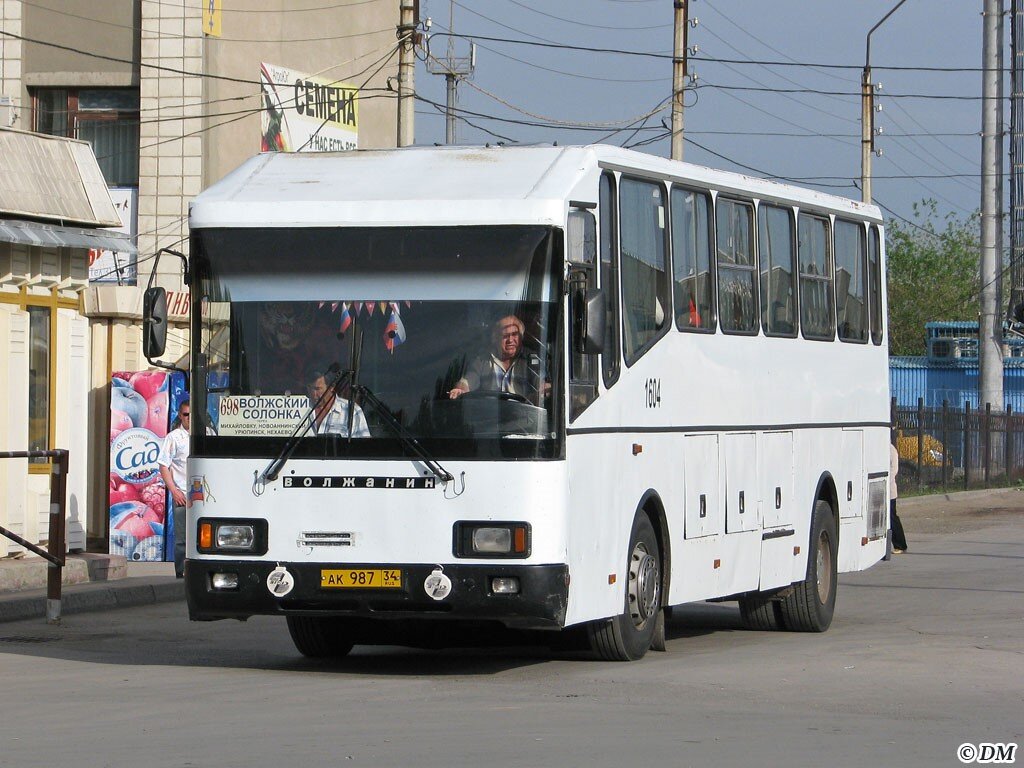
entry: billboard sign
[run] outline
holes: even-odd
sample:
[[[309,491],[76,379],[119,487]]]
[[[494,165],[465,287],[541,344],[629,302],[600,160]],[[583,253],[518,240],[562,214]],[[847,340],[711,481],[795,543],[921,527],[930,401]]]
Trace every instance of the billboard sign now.
[[[358,88],[349,84],[262,62],[260,74],[262,104],[261,121],[261,151],[316,152],[356,150],[358,144]]]
[[[137,286],[137,270],[136,255],[102,249],[89,249],[89,282],[95,284],[110,284],[132,286]],[[128,235],[134,240],[137,235],[137,214],[138,192],[137,188],[110,188],[109,193],[123,225],[110,229]]]

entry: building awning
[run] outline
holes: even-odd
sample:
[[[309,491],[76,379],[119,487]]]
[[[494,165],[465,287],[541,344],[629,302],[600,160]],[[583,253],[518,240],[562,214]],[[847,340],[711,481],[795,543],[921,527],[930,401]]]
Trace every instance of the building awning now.
[[[27,221],[0,219],[0,242],[8,242],[33,246],[78,248],[108,250],[122,253],[137,254],[137,248],[126,234],[103,229],[87,229],[54,225]]]
[[[110,227],[121,226],[122,222],[115,208],[90,144],[84,141],[32,133],[0,127],[0,216],[50,221],[62,226],[67,225]]]

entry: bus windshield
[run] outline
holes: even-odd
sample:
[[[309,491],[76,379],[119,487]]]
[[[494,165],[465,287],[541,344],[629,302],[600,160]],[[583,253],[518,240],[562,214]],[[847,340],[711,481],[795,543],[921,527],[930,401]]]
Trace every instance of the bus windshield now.
[[[195,306],[199,313],[199,330],[194,345],[193,411],[208,415],[207,430],[195,429],[197,455],[268,456],[275,454],[294,431],[309,426],[293,455],[311,457],[406,457],[409,436],[438,458],[555,458],[561,454],[561,364],[560,335],[561,256],[558,230],[534,226],[442,228],[287,228],[198,230],[194,243]],[[320,408],[312,408],[326,389]]]

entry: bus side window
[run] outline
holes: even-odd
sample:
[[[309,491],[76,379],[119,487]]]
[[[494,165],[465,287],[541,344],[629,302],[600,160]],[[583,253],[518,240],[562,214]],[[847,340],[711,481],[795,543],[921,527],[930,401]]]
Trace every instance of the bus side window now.
[[[601,357],[603,381],[606,388],[610,388],[618,379],[620,370],[618,265],[618,251],[617,203],[614,176],[606,172],[601,176],[599,196],[600,236],[600,286],[605,295],[606,309],[606,322],[604,350]]]
[[[881,284],[880,241],[879,228],[875,225],[870,225],[868,241],[868,263],[870,306],[870,328],[872,344],[880,345],[882,341],[882,334],[883,316],[881,302]]]
[[[623,341],[626,364],[631,364],[650,348],[668,327],[671,311],[667,263],[667,229],[664,188],[658,183],[622,177],[620,187],[620,237],[623,331]]]
[[[761,202],[758,208],[759,244],[761,284],[762,322],[766,335],[792,337],[796,335],[797,325],[795,247],[792,212],[788,209]]]
[[[569,241],[577,240],[584,244],[579,253],[570,247],[569,292],[569,308],[571,327],[571,347],[569,359],[569,418],[571,422],[595,400],[598,394],[598,362],[596,354],[583,354],[583,331],[585,324],[587,292],[596,287],[596,219],[590,211],[581,210],[570,212]]]
[[[716,235],[718,262],[719,316],[723,332],[757,334],[759,324],[757,309],[757,280],[753,236],[753,206],[749,203],[730,200],[719,197],[716,204]]]
[[[671,194],[672,246],[674,298],[677,328],[681,330],[714,331],[716,324],[716,315],[714,309],[714,277],[711,252],[711,204],[709,194],[673,187]]]
[[[830,238],[828,219],[800,212],[798,220],[798,253],[800,273],[800,300],[801,326],[805,339],[833,340],[835,335],[835,307],[832,296],[832,267],[829,255]]]
[[[849,342],[866,342],[868,333],[865,232],[863,224],[837,219],[835,225],[835,263],[837,326],[840,339]]]

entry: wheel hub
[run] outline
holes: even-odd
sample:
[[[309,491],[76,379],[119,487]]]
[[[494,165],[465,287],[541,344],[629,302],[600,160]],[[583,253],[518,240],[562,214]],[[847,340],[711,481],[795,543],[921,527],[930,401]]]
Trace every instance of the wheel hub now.
[[[651,555],[643,542],[638,542],[631,555],[629,573],[629,588],[628,592],[630,616],[637,627],[642,626],[656,611],[659,605],[660,577],[657,560]]]

